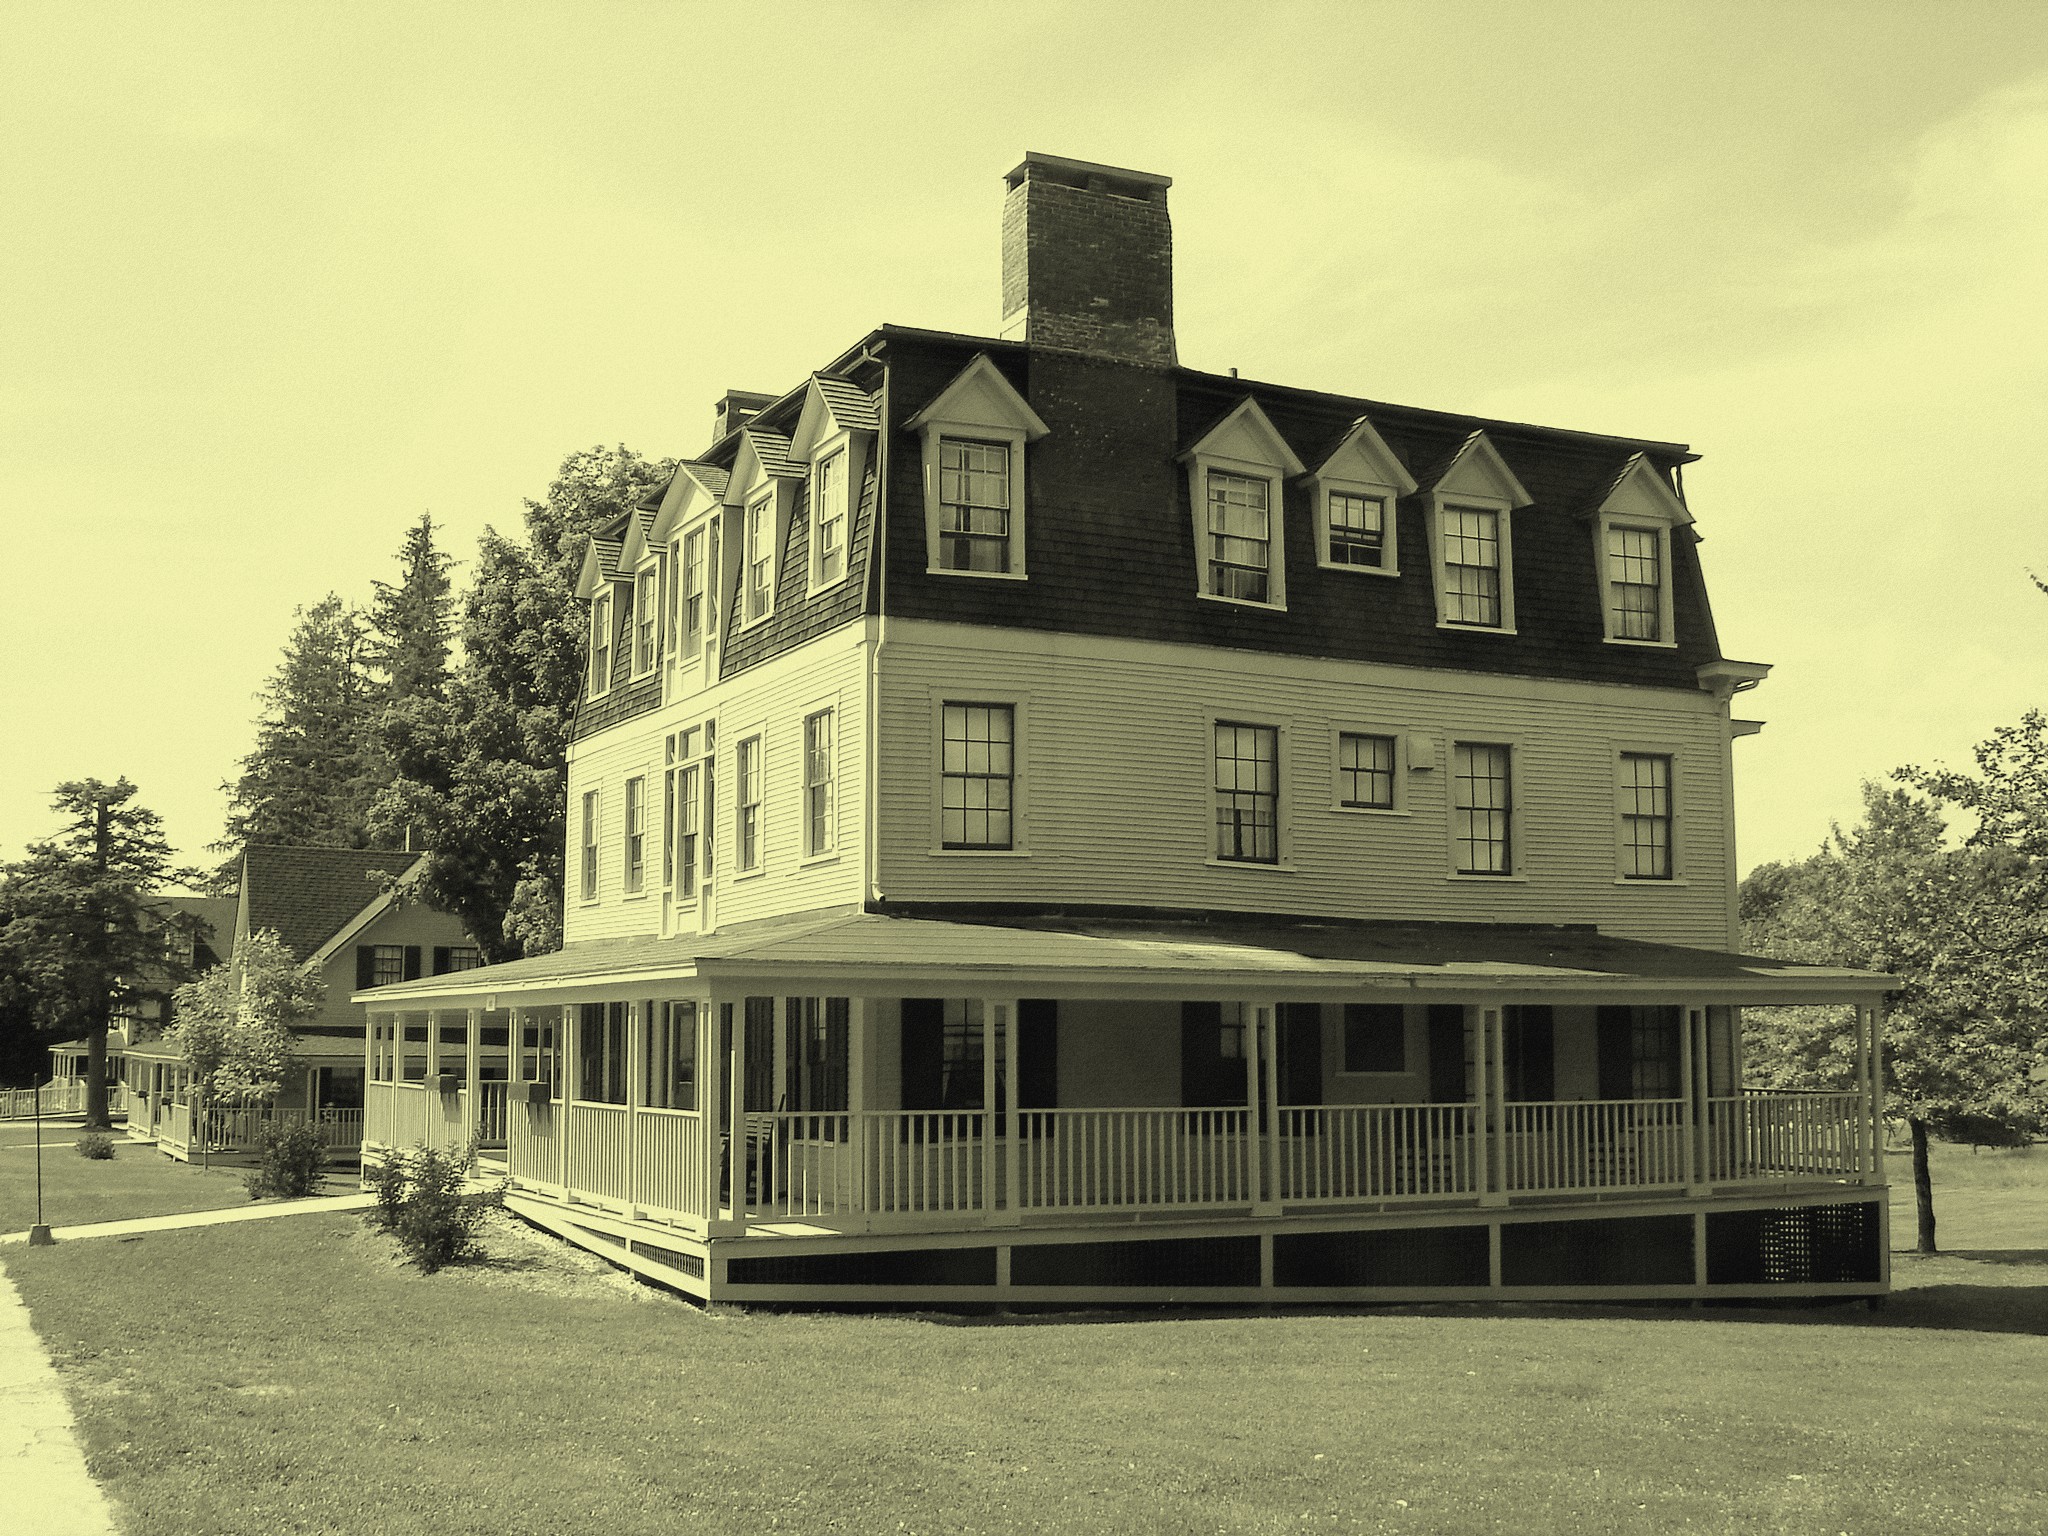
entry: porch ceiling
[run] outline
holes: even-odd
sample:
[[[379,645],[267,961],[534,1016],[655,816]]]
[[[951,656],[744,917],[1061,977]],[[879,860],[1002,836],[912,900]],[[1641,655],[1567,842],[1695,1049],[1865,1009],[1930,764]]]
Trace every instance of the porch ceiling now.
[[[355,993],[367,1005],[477,1006],[487,998],[530,1003],[638,996],[649,988],[690,981],[725,991],[922,995],[1434,1000],[1785,1003],[1872,1000],[1894,983],[1887,975],[1613,937],[1588,926],[1287,922],[1269,919],[1182,921],[1070,916],[921,916],[839,912],[694,936],[591,942],[558,953]]]

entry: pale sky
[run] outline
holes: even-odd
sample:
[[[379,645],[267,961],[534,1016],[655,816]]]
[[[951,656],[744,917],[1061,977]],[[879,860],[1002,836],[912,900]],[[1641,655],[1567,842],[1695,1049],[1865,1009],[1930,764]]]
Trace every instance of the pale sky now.
[[[2029,477],[2048,409],[2048,4],[1866,3],[877,5],[28,3],[13,0],[0,39],[0,860],[53,829],[48,791],[64,778],[130,776],[186,858],[202,862],[294,610],[332,589],[362,602],[423,509],[464,557],[487,522],[511,532],[568,450],[622,441],[652,456],[700,452],[724,389],[785,390],[881,322],[990,334],[997,328],[999,179],[1029,148],[1172,175],[1179,354],[1189,366],[1423,406],[1691,443],[1705,458],[1686,473],[1724,651],[1778,669],[1741,707],[1769,727],[1737,747],[1741,863],[1802,855],[1858,807],[1857,783],[1907,761],[1966,762],[1971,744],[2048,697],[2048,604],[2025,572],[2048,574],[2048,505]]]

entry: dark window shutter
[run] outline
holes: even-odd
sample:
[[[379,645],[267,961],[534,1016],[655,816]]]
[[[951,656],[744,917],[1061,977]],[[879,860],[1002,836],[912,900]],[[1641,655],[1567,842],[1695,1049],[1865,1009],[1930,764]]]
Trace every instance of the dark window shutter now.
[[[404,965],[403,976],[406,981],[417,979],[421,976],[422,951],[420,946],[406,946],[404,950]]]
[[[1625,1005],[1603,1005],[1597,1009],[1597,1034],[1599,1095],[1602,1100],[1626,1100],[1634,1097],[1633,1046],[1633,1009]]]
[[[782,1091],[782,1108],[791,1111],[808,1112],[821,1107],[805,1097],[804,1085],[807,1045],[803,1023],[804,998],[788,997],[783,1000],[783,1020],[784,1068]]]
[[[1058,1105],[1057,1002],[1050,999],[1021,999],[1018,1004],[1019,1107],[1023,1109],[1051,1109]]]
[[[824,1112],[839,1113],[847,1111],[849,1100],[850,1063],[850,999],[843,997],[825,998],[825,1081],[821,1086],[820,1107]]]
[[[355,949],[356,963],[356,988],[365,989],[374,985],[374,954],[371,946],[359,945]]]
[[[1222,1012],[1220,1003],[1195,1001],[1182,1003],[1182,1105],[1190,1107],[1242,1106],[1246,1098],[1243,1061],[1224,1058],[1221,1053]],[[1256,1049],[1256,1042],[1246,1037],[1245,1050]]]
[[[1548,1102],[1554,1100],[1554,1014],[1549,1005],[1510,1006],[1506,1011],[1508,1055],[1507,1092],[1511,1099],[1532,1102]]]
[[[745,998],[745,1026],[746,1070],[744,1089],[744,1106],[748,1113],[765,1113],[774,1111],[774,997],[766,996]]]
[[[1437,1103],[1462,1103],[1467,1101],[1467,1078],[1465,1010],[1462,1005],[1439,1004],[1428,1006],[1428,1021],[1430,1099]]]
[[[447,946],[434,946],[432,952],[432,975],[446,974],[450,970],[451,948]]]
[[[932,1110],[942,1108],[944,1000],[935,998],[906,998],[901,1001],[901,1104],[907,1110]]]

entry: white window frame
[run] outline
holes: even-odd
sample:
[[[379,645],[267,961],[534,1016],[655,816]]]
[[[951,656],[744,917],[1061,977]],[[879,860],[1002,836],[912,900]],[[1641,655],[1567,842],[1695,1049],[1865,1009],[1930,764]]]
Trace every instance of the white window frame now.
[[[1358,575],[1399,576],[1399,500],[1415,492],[1416,482],[1366,418],[1360,417],[1341,444],[1308,479],[1316,516],[1316,552],[1318,568]],[[1333,535],[1332,497],[1344,494],[1378,501],[1382,507],[1383,530],[1381,560],[1376,566],[1336,561],[1330,553]]]
[[[925,502],[927,572],[932,575],[973,580],[1020,581],[1028,580],[1028,445],[1044,437],[1049,429],[984,352],[976,356],[935,399],[912,416],[907,425],[921,434]],[[943,519],[942,442],[946,439],[1000,443],[1009,449],[1009,570],[999,572],[952,569],[941,565],[941,530]]]
[[[678,653],[686,660],[694,659],[707,649],[715,626],[715,599],[718,586],[718,575],[713,557],[715,520],[706,518],[685,529],[676,542],[678,553],[677,601]],[[689,620],[691,560],[689,547],[694,540],[699,545],[698,556],[694,564],[698,585],[696,593],[700,606],[699,620],[693,637]]]
[[[610,689],[610,675],[614,659],[613,592],[608,581],[604,588],[593,597],[591,608],[591,626],[586,665],[589,679],[589,696],[594,699],[604,696]],[[598,659],[602,653],[605,664],[600,668]]]
[[[1674,602],[1673,529],[1691,525],[1691,515],[1665,477],[1639,452],[1624,465],[1597,512],[1594,525],[1594,550],[1603,635],[1609,645],[1670,650],[1676,648]],[[1659,566],[1658,635],[1655,639],[1625,636],[1617,633],[1609,541],[1612,530],[1626,528],[1655,533]]]
[[[1001,690],[978,689],[964,683],[931,688],[931,803],[930,854],[943,859],[999,859],[1028,857],[1026,801],[1027,790],[1026,759],[1028,703],[1024,697]],[[947,707],[1007,707],[1011,715],[1010,842],[1008,847],[980,846],[947,847],[945,841],[945,711]]]
[[[842,585],[849,577],[851,568],[850,549],[854,502],[853,482],[854,454],[850,433],[840,432],[821,444],[811,462],[808,503],[807,558],[808,569],[807,592],[812,595]],[[840,533],[838,573],[829,575],[823,571],[820,534],[832,509],[825,506],[821,488],[825,467],[836,462],[839,467],[839,485],[836,493],[837,517]]]
[[[838,854],[838,763],[839,749],[838,712],[835,703],[823,703],[805,712],[799,746],[801,756],[799,777],[802,793],[800,809],[802,858],[807,862],[824,861]],[[820,781],[812,779],[814,725],[822,720],[829,735],[824,754],[825,775]],[[825,799],[821,833],[817,830],[812,803],[814,793],[822,787]]]
[[[648,805],[647,786],[648,776],[643,772],[626,777],[622,791],[621,860],[622,894],[629,898],[645,898],[647,885]],[[636,785],[637,789],[637,832],[635,826]]]
[[[1672,742],[1631,739],[1614,744],[1611,755],[1613,794],[1612,832],[1615,850],[1615,885],[1639,889],[1673,888],[1687,885],[1689,843],[1681,817],[1684,804],[1680,789],[1686,754]],[[1627,872],[1622,800],[1625,791],[1624,768],[1627,759],[1633,757],[1663,758],[1669,763],[1668,816],[1670,874],[1663,876],[1634,875]]]
[[[1332,723],[1329,732],[1330,764],[1330,809],[1338,814],[1350,816],[1380,817],[1409,815],[1408,755],[1410,748],[1407,732],[1381,724],[1345,720]],[[1344,798],[1343,738],[1348,736],[1375,737],[1392,741],[1391,805],[1383,807],[1346,804]]]
[[[660,658],[659,568],[656,563],[644,563],[634,572],[633,630],[629,638],[633,648],[631,676],[635,682],[653,675]]]
[[[1516,634],[1515,619],[1515,586],[1513,577],[1512,506],[1506,498],[1465,494],[1432,497],[1431,520],[1434,580],[1439,628],[1468,633]],[[1498,562],[1499,609],[1498,622],[1491,624],[1472,623],[1449,618],[1448,561],[1446,557],[1446,515],[1462,511],[1490,512],[1496,515]]]
[[[1443,789],[1448,879],[1494,885],[1525,883],[1528,878],[1527,841],[1529,802],[1525,787],[1527,761],[1522,741],[1511,734],[1478,732],[1465,735],[1450,733],[1446,748]],[[1459,747],[1500,748],[1507,753],[1509,799],[1506,850],[1506,872],[1498,873],[1465,870],[1461,865],[1457,794],[1457,756]]]
[[[740,577],[741,629],[750,628],[767,620],[774,613],[778,571],[777,507],[780,497],[773,484],[750,491],[740,510],[741,526]],[[766,585],[761,591],[760,608],[755,610],[755,569],[765,565]],[[757,532],[767,546],[764,560],[756,547]]]
[[[670,541],[663,551],[661,569],[663,578],[662,625],[661,655],[664,661],[671,661],[677,656],[679,649],[681,567],[680,562],[681,542],[678,538]]]
[[[766,768],[765,731],[756,727],[737,735],[734,747],[734,816],[731,855],[734,879],[758,878],[767,868]],[[750,808],[753,812],[751,862],[745,862],[749,853],[745,829],[745,815]],[[751,773],[746,769],[751,755]]]
[[[1271,612],[1285,611],[1287,604],[1286,526],[1287,522],[1286,480],[1302,475],[1305,469],[1254,399],[1246,395],[1227,416],[1180,456],[1188,469],[1196,570],[1194,574],[1197,595],[1207,601]],[[1232,597],[1211,590],[1211,555],[1208,490],[1212,472],[1268,482],[1268,593],[1264,601]]]
[[[1241,711],[1214,711],[1203,714],[1203,770],[1206,865],[1219,869],[1293,872],[1297,867],[1291,862],[1293,805],[1295,798],[1289,783],[1292,727],[1291,719],[1272,717],[1260,718],[1257,707]],[[1271,861],[1223,858],[1218,849],[1216,765],[1216,728],[1223,725],[1274,731],[1274,857]]]
[[[581,802],[579,860],[579,902],[585,906],[597,903],[601,895],[601,844],[602,834],[600,789],[593,788],[583,791]]]

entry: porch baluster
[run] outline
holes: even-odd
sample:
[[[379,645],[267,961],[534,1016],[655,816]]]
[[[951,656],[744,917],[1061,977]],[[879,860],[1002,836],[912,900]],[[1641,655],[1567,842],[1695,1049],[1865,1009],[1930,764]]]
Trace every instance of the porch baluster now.
[[[472,1007],[466,1011],[466,1065],[464,1089],[464,1125],[465,1147],[477,1144],[482,1137],[480,1064],[483,1009]]]

